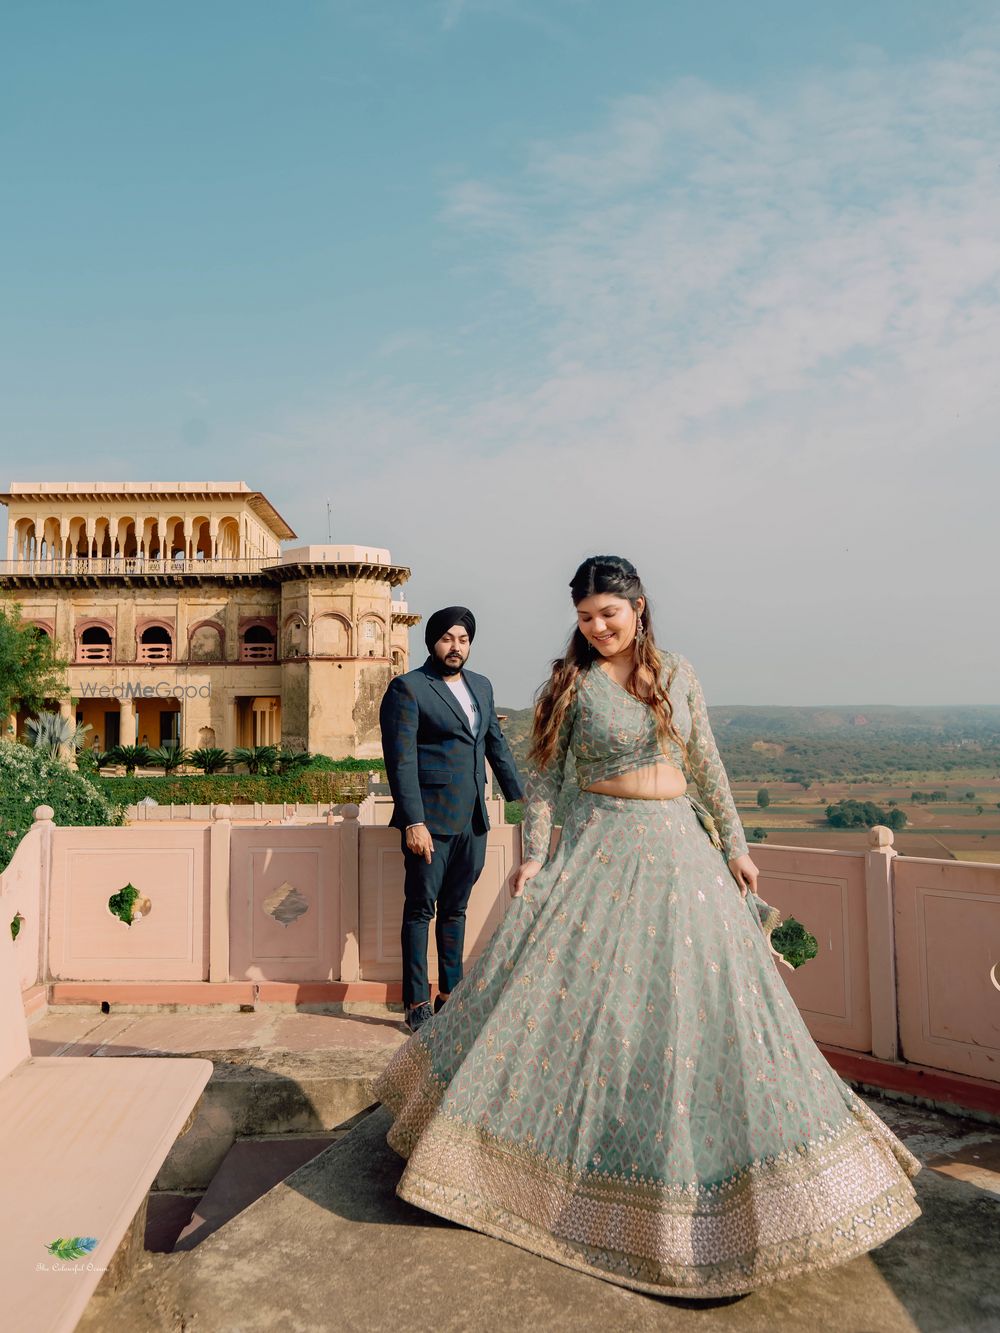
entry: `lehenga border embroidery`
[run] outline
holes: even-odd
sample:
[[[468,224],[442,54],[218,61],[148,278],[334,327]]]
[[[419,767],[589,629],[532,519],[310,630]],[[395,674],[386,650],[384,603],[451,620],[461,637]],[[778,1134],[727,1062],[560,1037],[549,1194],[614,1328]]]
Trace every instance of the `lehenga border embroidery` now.
[[[671,1185],[638,1177],[583,1171],[522,1144],[505,1140],[440,1110],[446,1088],[431,1069],[430,1054],[418,1037],[398,1052],[374,1088],[396,1120],[388,1136],[389,1145],[411,1161],[398,1190],[407,1201],[597,1276],[610,1276],[638,1290],[709,1296],[730,1295],[814,1269],[832,1266],[884,1242],[919,1214],[911,1185],[891,1169],[885,1155],[894,1156],[908,1176],[917,1173],[920,1164],[888,1133],[866,1105],[850,1093],[854,1119],[812,1144],[749,1164],[727,1180],[709,1186]],[[804,1190],[826,1176],[828,1194],[837,1201],[836,1217],[817,1232],[813,1205]],[[473,1192],[471,1181],[483,1182],[485,1191]]]

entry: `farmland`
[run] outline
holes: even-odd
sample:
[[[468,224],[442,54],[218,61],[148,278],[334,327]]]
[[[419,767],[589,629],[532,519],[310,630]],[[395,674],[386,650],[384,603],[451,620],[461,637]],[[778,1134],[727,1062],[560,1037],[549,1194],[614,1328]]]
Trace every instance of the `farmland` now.
[[[834,828],[827,820],[826,807],[842,800],[871,801],[888,813],[896,809],[906,816],[906,825],[895,833],[895,847],[901,854],[935,858],[1000,862],[1000,707],[908,708],[744,708],[733,706],[711,710],[712,725],[730,776],[739,812],[750,840],[772,844],[859,850],[869,845],[867,828]],[[503,726],[520,763],[526,758],[531,712],[527,709],[509,713]],[[766,790],[765,804],[758,806],[758,792]]]

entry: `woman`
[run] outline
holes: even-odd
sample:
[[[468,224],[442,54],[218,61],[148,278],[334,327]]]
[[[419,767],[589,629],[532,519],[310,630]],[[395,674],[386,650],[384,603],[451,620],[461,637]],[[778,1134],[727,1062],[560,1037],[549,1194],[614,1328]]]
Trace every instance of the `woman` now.
[[[633,566],[619,557],[593,557],[582,564],[570,585],[579,623],[537,706],[521,865],[511,878],[512,906],[487,948],[439,1014],[397,1052],[375,1089],[395,1118],[388,1142],[409,1161],[397,1193],[418,1206],[586,1272],[644,1292],[705,1298],[727,1296],[847,1260],[885,1241],[919,1215],[911,1183],[919,1163],[836,1075],[816,1048],[774,966],[767,937],[778,916],[755,896],[757,870],[749,855],[698,682],[687,660],[656,648],[648,600]],[[557,849],[549,856],[553,815],[569,750],[575,755],[577,785]],[[700,799],[688,795],[685,768]]]

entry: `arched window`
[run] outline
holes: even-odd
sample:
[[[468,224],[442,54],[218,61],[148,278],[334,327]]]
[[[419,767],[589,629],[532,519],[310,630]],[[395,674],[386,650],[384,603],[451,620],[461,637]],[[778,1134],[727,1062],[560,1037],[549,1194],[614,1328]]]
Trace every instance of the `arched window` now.
[[[217,662],[223,660],[222,632],[219,626],[209,622],[202,622],[193,628],[190,635],[189,660],[197,662]]]
[[[350,629],[347,621],[335,614],[324,614],[316,618],[313,628],[314,642],[313,651],[316,656],[339,657],[347,657],[351,655],[350,638]]]
[[[275,660],[276,654],[276,638],[273,630],[263,625],[251,625],[244,631],[241,644],[241,661],[248,662],[271,662]]]
[[[173,642],[171,632],[166,628],[159,625],[151,625],[142,631],[139,638],[138,651],[138,661],[143,662],[170,661],[173,656]]]
[[[307,637],[305,621],[300,614],[294,613],[286,622],[284,630],[284,657],[289,658],[300,657],[307,652]]]
[[[112,657],[112,636],[106,627],[98,625],[91,625],[81,631],[79,638],[77,656],[78,662],[109,662]]]
[[[384,627],[381,621],[373,616],[363,620],[360,626],[360,655],[381,657],[385,655]]]

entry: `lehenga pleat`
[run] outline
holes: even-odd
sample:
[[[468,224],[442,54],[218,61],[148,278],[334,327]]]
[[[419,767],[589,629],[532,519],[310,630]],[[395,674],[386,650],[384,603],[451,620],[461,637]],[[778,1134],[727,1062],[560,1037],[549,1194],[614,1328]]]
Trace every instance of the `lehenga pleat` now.
[[[388,1141],[408,1161],[397,1189],[401,1197],[421,1207],[575,1268],[642,1291],[688,1296],[723,1297],[844,1261],[885,1241],[919,1214],[910,1180],[920,1167],[910,1153],[831,1069],[811,1038],[775,967],[757,911],[744,901],[687,797],[654,803],[580,793],[555,855],[512,904],[501,926],[442,1011],[396,1053],[375,1088],[394,1118]]]

